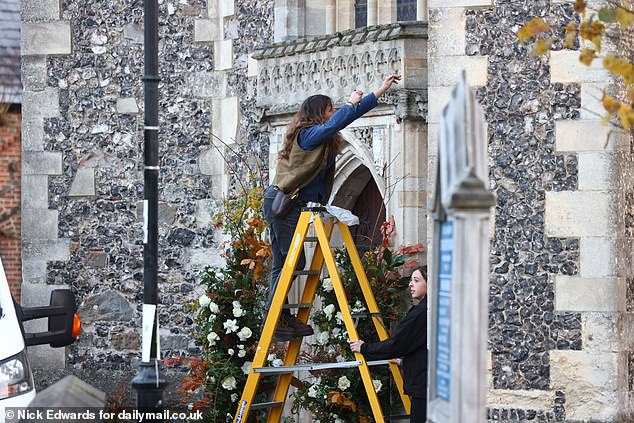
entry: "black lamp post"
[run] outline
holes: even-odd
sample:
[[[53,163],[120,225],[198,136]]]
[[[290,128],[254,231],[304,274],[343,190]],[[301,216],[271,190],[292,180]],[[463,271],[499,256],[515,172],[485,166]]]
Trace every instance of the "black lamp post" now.
[[[158,347],[158,194],[159,159],[158,136],[159,126],[158,112],[159,100],[158,85],[160,80],[158,65],[158,0],[144,0],[144,7],[144,102],[145,106],[144,121],[144,240],[144,271],[142,349],[142,362],[139,373],[132,379],[132,386],[137,392],[137,407],[140,411],[155,412],[162,412],[163,408],[162,394],[166,383],[159,370],[160,353]],[[163,421],[160,419],[152,421]]]

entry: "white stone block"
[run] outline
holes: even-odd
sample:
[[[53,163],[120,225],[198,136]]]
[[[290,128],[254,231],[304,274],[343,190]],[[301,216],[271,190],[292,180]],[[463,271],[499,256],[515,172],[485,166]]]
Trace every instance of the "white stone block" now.
[[[233,65],[233,40],[222,40],[214,42],[214,52],[215,70],[224,70],[231,69]]]
[[[24,209],[22,212],[22,236],[23,240],[43,239],[56,239],[58,232],[58,210],[38,209]]]
[[[54,88],[47,88],[41,91],[23,91],[23,116],[28,119],[47,118],[58,117],[60,113],[59,104],[59,97],[58,90]]]
[[[596,238],[584,237],[580,239],[580,267],[579,276],[586,278],[605,277],[616,277],[617,267],[616,240],[607,238]]]
[[[23,22],[21,30],[21,53],[23,56],[36,55],[64,55],[71,54],[71,28],[69,22],[58,21],[54,22]]]
[[[218,12],[220,17],[226,17],[233,16],[235,13],[235,1],[233,0],[218,0]]]
[[[210,42],[215,41],[220,39],[219,28],[219,19],[196,19],[194,23],[194,42]]]
[[[257,77],[258,73],[258,61],[252,57],[252,54],[249,54],[248,60],[247,75],[248,78],[255,77]]]
[[[604,108],[601,101],[603,91],[606,87],[606,82],[601,83],[580,83],[581,91],[580,96],[581,100],[580,119],[587,119],[596,121],[598,125],[600,125],[600,121],[605,115],[607,113]],[[609,79],[606,77],[605,82]]]
[[[24,152],[23,157],[22,170],[24,175],[62,175],[62,152],[52,152],[48,151],[46,152]]]
[[[239,120],[240,113],[239,110],[239,98],[234,96],[215,101],[213,104],[213,110],[212,133],[221,140],[215,138],[211,141],[218,146],[230,145],[236,143],[238,138]]]
[[[134,114],[139,113],[138,105],[135,98],[117,98],[116,109],[117,113],[122,114]]]
[[[616,188],[617,177],[615,173],[615,157],[613,153],[605,152],[586,152],[584,153],[578,153],[578,167],[579,171],[578,178],[578,189],[583,191],[598,190],[612,190]]]
[[[551,82],[555,83],[558,82],[566,83],[583,82],[605,82],[609,80],[609,73],[602,65],[602,58],[595,59],[590,67],[586,66],[579,61],[579,51],[563,50],[551,52],[550,64],[551,74]]]
[[[557,152],[576,152],[593,151],[602,152],[616,150],[621,150],[629,145],[627,138],[621,131],[613,131],[611,135],[612,128],[601,125],[598,118],[587,120],[568,120],[555,122],[556,148]]]
[[[616,313],[594,312],[582,313],[582,343],[584,352],[597,353],[612,353],[619,350],[618,339],[619,325],[617,322],[618,318]]]
[[[95,185],[95,167],[79,167],[72,182],[70,190],[68,195],[71,197],[92,196],[96,196]]]
[[[466,41],[465,38],[465,30],[466,20],[465,9],[459,8],[440,8],[435,11],[433,15],[433,21],[429,21],[429,32],[430,34],[428,42],[429,55],[434,58],[439,55],[448,56],[460,56],[465,54]]]
[[[614,235],[615,228],[614,195],[608,192],[590,191],[586,192],[578,191],[573,192],[563,191],[561,192],[546,192],[545,203],[545,231],[547,236],[556,237],[604,237]]]
[[[441,86],[448,87],[454,87],[459,81],[461,77],[461,72],[465,69],[468,83],[471,87],[485,86],[487,83],[487,74],[488,58],[483,56],[435,56],[429,63],[429,87],[436,87]]]
[[[513,408],[539,410],[551,410],[554,405],[555,395],[553,391],[521,390],[515,390],[493,389],[490,386],[487,396],[487,407],[494,408]]]
[[[34,21],[54,21],[60,19],[60,6],[61,0],[21,0],[21,17],[23,22]]]
[[[617,311],[619,303],[618,286],[618,278],[584,278],[573,276],[568,276],[557,274],[555,277],[555,307],[556,311],[575,311],[579,312],[592,311]]]
[[[617,399],[617,373],[618,355],[614,353],[606,353],[590,354],[583,351],[566,351],[552,350],[550,354],[550,366],[551,388],[558,390],[563,390],[566,394],[566,421],[588,421],[611,422],[616,420],[619,405]]]
[[[198,162],[199,170],[202,175],[223,175],[225,172],[225,168],[226,166],[221,154],[218,150],[224,151],[224,147],[217,146],[219,148],[213,147],[203,152],[199,155]]]
[[[452,95],[453,87],[430,87],[428,97],[428,121],[430,125],[429,134],[433,133],[437,140],[438,138],[439,123],[444,109],[447,105]],[[435,154],[437,151],[437,146],[430,144],[428,147],[429,151]],[[432,130],[432,123],[437,128]]]

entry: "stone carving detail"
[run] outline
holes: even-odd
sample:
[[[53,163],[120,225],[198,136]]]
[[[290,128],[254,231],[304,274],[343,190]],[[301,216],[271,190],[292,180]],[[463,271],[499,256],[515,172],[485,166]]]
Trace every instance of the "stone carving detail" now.
[[[352,131],[355,138],[359,140],[371,150],[373,146],[373,127],[359,127],[357,128],[353,128]]]
[[[279,100],[280,95],[293,99],[299,104],[305,97],[307,93],[318,91],[327,93],[337,100],[344,98],[352,90],[356,88],[368,89],[378,83],[378,77],[401,68],[401,52],[396,48],[392,48],[386,51],[380,50],[375,52],[365,51],[338,56],[334,58],[321,57],[313,55],[307,56],[300,55],[292,56],[299,60],[292,62],[279,62],[275,61],[268,66],[262,66],[259,72],[258,97],[260,101],[269,102]],[[381,102],[393,104],[389,99]]]

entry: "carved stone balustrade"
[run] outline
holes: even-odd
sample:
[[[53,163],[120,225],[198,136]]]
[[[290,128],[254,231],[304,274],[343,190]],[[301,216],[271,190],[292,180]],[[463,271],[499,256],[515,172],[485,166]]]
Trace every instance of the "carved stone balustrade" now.
[[[401,83],[381,98],[381,103],[395,105],[394,114],[399,118],[427,118],[427,23],[409,22],[362,28],[315,38],[295,40],[273,44],[257,50],[253,56],[257,61],[257,105],[269,116],[294,112],[307,96],[319,93],[329,95],[337,106],[343,105],[353,89],[361,89],[367,92],[377,89],[386,75],[396,72],[403,76]]]

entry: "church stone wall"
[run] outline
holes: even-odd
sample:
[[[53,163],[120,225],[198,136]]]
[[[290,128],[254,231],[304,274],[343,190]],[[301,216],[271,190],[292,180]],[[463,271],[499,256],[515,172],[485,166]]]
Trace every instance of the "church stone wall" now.
[[[23,273],[22,304],[47,304],[50,289],[69,286],[77,295],[83,320],[83,333],[68,350],[43,347],[29,349],[36,368],[60,368],[86,374],[121,372],[134,372],[139,358],[143,263],[142,227],[143,217],[143,2],[118,0],[109,2],[24,0],[22,4],[23,34],[23,208]],[[197,352],[191,333],[195,329],[188,313],[189,303],[196,297],[198,273],[204,266],[223,263],[218,251],[223,237],[211,226],[211,217],[232,188],[223,155],[238,168],[237,159],[226,152],[227,145],[249,157],[268,156],[268,146],[262,145],[252,124],[257,116],[249,106],[255,93],[248,75],[249,56],[255,45],[272,39],[272,1],[239,0],[183,1],[159,1],[160,125],[159,298],[162,355]],[[92,382],[112,391],[104,377],[87,376]],[[118,380],[124,385],[129,378],[119,375]]]
[[[599,96],[609,76],[599,68],[588,69],[577,63],[578,51],[567,50],[556,44],[550,55],[532,58],[517,39],[517,30],[535,15],[561,28],[574,17],[571,4],[555,1],[496,2],[489,0],[462,0],[450,3],[429,1],[430,55],[430,154],[436,150],[436,122],[454,79],[463,67],[486,113],[491,187],[497,198],[494,225],[491,232],[489,326],[490,361],[488,415],[490,421],[616,421],[622,405],[623,373],[628,358],[622,351],[620,322],[624,305],[624,280],[616,268],[616,156],[624,146],[623,137],[614,137],[606,144],[608,129],[601,126],[593,112],[600,111]]]

